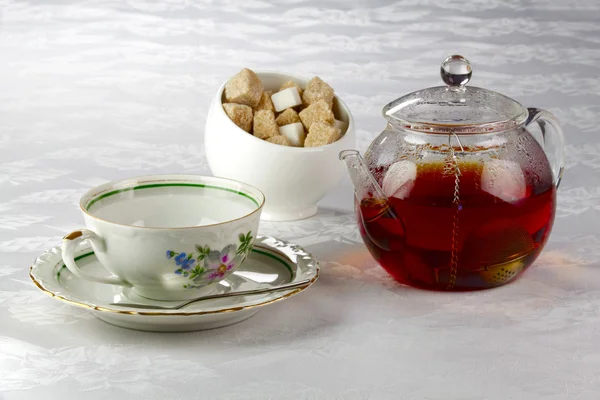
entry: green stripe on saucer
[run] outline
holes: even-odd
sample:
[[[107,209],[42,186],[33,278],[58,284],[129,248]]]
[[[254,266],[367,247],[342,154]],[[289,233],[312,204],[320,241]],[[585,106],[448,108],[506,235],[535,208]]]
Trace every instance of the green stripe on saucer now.
[[[286,267],[286,268],[290,273],[290,277],[291,275],[290,281],[293,280],[294,276],[293,270],[289,264],[283,259],[274,254],[265,251],[254,248],[252,250],[253,253],[257,253],[268,257],[272,259],[277,261]],[[93,251],[78,256],[73,259],[77,261],[94,254]],[[66,268],[66,265],[63,264],[57,271],[56,279],[59,281],[62,270]]]

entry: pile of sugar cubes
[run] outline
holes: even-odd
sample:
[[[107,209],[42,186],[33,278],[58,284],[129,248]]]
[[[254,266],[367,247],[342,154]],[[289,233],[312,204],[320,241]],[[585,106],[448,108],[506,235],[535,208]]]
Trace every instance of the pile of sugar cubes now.
[[[232,121],[243,130],[259,138],[275,144],[299,147],[316,147],[330,144],[338,140],[345,132],[348,124],[337,119],[333,112],[334,90],[326,83],[317,77],[312,78],[304,90],[292,81],[285,82],[276,93],[264,90],[262,82],[252,70],[244,68],[227,82],[225,87],[223,109]]]

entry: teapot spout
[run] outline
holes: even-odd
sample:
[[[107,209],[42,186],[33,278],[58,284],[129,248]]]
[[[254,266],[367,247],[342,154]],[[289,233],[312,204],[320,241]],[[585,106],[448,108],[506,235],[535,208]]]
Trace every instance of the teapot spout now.
[[[347,170],[355,189],[355,195],[359,202],[363,199],[370,198],[379,199],[387,203],[388,200],[381,187],[377,182],[369,170],[360,154],[357,150],[344,150],[339,153],[339,158],[346,163]]]
[[[397,217],[390,203],[388,198],[384,193],[381,187],[371,173],[357,150],[345,150],[340,153],[340,159],[345,162],[352,182],[355,188],[355,194],[357,202],[357,209],[361,224],[365,234],[373,244],[384,250],[393,251],[399,248],[396,244],[404,238],[404,225],[401,219]]]

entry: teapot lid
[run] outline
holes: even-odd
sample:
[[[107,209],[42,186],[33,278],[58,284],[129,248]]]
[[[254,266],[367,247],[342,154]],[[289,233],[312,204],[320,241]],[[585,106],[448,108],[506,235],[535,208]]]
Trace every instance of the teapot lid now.
[[[383,114],[388,120],[397,122],[405,129],[429,133],[455,134],[496,132],[511,129],[524,123],[528,116],[528,110],[516,101],[499,93],[478,87],[466,87],[472,76],[472,67],[467,59],[459,55],[453,55],[446,58],[441,65],[440,74],[447,86],[432,87],[414,92],[395,100],[384,107]]]

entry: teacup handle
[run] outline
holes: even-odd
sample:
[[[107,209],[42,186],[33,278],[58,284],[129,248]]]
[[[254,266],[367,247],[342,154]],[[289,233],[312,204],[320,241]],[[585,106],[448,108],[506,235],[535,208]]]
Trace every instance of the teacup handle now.
[[[549,112],[542,109],[534,108],[528,108],[529,115],[525,125],[528,126],[535,122],[539,125],[544,145],[544,150],[548,155],[548,150],[545,148],[548,141],[547,131],[548,132],[547,126],[548,124],[551,128],[550,132],[553,133],[556,138],[556,145],[554,151],[553,151],[555,159],[554,165],[552,167],[554,176],[556,180],[555,183],[556,188],[558,188],[562,178],[565,162],[565,144],[563,132],[556,117]]]
[[[100,277],[89,274],[81,270],[76,264],[74,255],[80,242],[87,240],[91,241],[99,251],[104,251],[106,247],[104,239],[91,230],[85,229],[80,229],[70,233],[63,238],[62,255],[63,262],[74,275],[80,278],[91,281],[100,283],[124,286],[130,286],[128,283],[117,277]]]

